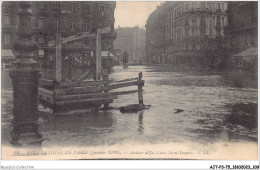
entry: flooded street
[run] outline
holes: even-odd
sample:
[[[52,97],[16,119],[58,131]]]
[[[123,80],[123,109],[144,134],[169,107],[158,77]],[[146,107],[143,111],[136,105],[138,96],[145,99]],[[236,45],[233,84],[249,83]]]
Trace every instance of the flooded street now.
[[[190,72],[178,72],[170,69],[168,71],[159,67],[145,66],[130,66],[124,70],[122,67],[116,66],[109,78],[116,80],[120,80],[128,78],[138,77],[138,73],[142,71],[145,82],[143,95],[144,99],[144,104],[151,105],[150,109],[143,110],[136,113],[121,113],[118,107],[138,103],[138,93],[120,96],[110,105],[113,109],[106,111],[101,110],[82,113],[78,113],[71,115],[53,115],[49,109],[39,106],[39,111],[41,124],[39,130],[46,139],[43,143],[43,147],[68,146],[79,146],[84,147],[105,145],[106,146],[118,144],[139,145],[152,144],[183,143],[187,142],[205,144],[216,143],[220,141],[235,142],[251,142],[257,144],[257,89],[253,88],[238,88],[230,86],[224,78],[218,74],[208,74],[197,72],[193,74]],[[2,96],[2,143],[8,145],[10,140],[10,135],[12,128],[12,91],[10,82],[3,73]],[[135,86],[130,89],[138,89]]]

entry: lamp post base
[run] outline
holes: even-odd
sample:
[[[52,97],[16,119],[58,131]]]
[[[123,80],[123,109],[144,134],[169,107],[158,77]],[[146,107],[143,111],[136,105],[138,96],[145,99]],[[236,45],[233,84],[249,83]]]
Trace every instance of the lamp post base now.
[[[20,135],[16,136],[17,135],[12,135],[12,141],[10,141],[11,144],[16,147],[26,147],[24,148],[29,147],[31,148],[36,147],[40,147],[42,146],[42,142],[45,140],[44,137],[43,139],[41,134],[37,134],[40,136],[35,135],[34,131],[29,133],[24,133]],[[17,140],[16,138],[17,136]]]

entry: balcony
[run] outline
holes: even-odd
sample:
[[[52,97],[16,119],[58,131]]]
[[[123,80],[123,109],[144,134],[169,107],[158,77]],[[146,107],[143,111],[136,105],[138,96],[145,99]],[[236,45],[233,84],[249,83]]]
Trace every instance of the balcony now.
[[[216,9],[217,14],[218,13],[221,13],[221,9]]]
[[[17,26],[15,25],[7,24],[3,24],[2,27],[3,30],[13,30],[17,29]]]

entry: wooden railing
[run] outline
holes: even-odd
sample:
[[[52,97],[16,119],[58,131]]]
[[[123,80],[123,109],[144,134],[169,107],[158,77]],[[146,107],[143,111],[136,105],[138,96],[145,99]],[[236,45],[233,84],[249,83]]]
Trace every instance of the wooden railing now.
[[[106,79],[102,81],[86,81],[66,83],[62,84],[56,85],[54,81],[50,80],[41,80],[39,90],[39,95],[40,103],[48,106],[53,109],[54,112],[60,112],[68,110],[82,109],[92,107],[99,107],[103,104],[106,110],[111,102],[112,104],[114,99],[117,99],[117,95],[124,95],[134,93],[138,93],[139,104],[143,104],[142,86],[144,85],[144,80],[142,80],[142,73],[143,72],[139,73],[139,77],[122,80],[118,81],[114,81]],[[133,90],[109,92],[114,89],[118,89],[130,86],[138,86],[138,90]]]

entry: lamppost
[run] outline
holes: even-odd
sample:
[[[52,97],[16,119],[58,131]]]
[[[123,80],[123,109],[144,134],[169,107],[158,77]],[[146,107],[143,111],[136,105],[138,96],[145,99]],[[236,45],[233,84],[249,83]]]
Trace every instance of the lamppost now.
[[[17,34],[19,38],[15,43],[13,47],[17,59],[14,63],[15,67],[10,73],[10,78],[12,79],[13,89],[13,130],[11,134],[12,139],[11,144],[19,146],[40,146],[43,140],[42,135],[38,131],[38,123],[37,106],[38,94],[39,72],[36,68],[37,62],[32,58],[35,58],[35,51],[39,49],[37,44],[31,40],[32,35],[31,32],[31,18],[32,20],[31,3],[29,2],[19,2],[20,11],[18,12],[19,18],[19,24]]]

